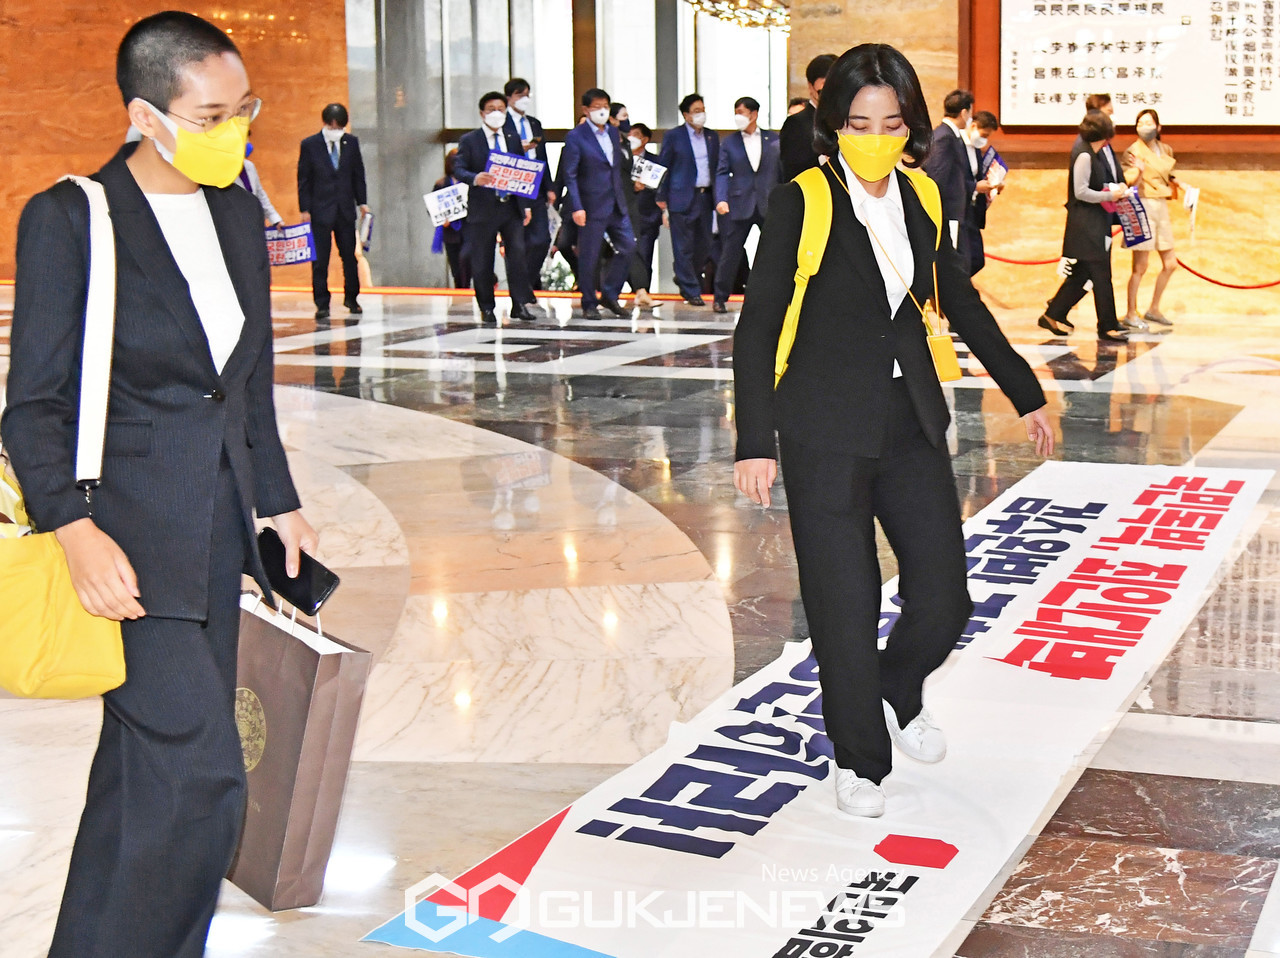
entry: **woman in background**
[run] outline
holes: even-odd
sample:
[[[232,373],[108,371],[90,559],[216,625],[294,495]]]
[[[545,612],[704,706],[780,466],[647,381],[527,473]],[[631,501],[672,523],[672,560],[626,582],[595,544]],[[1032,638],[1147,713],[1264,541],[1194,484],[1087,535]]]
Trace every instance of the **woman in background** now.
[[[1176,164],[1172,149],[1162,141],[1160,120],[1155,109],[1144,109],[1138,115],[1136,123],[1137,140],[1125,150],[1121,160],[1126,181],[1132,187],[1136,182],[1154,238],[1127,248],[1132,251],[1132,271],[1128,282],[1126,326],[1133,328],[1143,320],[1167,327],[1174,325],[1160,310],[1160,302],[1177,265],[1169,203],[1176,196],[1177,186],[1173,171]],[[1148,267],[1152,249],[1160,255],[1162,267],[1156,279],[1150,307],[1140,318],[1137,304],[1139,287]]]
[[[431,252],[438,255],[443,252],[446,256],[454,288],[462,289],[471,287],[471,279],[466,258],[462,254],[465,242],[466,219],[461,219],[456,221],[449,221],[435,228]],[[453,149],[446,154],[444,165],[444,176],[433,185],[433,192],[438,191],[462,182],[454,177],[454,165],[458,150]]]

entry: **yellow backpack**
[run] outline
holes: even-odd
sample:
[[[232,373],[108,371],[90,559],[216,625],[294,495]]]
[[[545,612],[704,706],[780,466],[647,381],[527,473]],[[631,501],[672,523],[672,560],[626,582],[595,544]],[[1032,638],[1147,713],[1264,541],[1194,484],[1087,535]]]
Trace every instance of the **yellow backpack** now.
[[[788,358],[795,341],[801,309],[809,280],[819,270],[829,237],[833,211],[831,191],[821,168],[815,167],[802,172],[793,179],[801,188],[804,201],[804,213],[798,250],[794,292],[786,313],[775,360],[775,389],[787,368]],[[901,168],[914,189],[924,209],[936,227],[935,253],[940,246],[943,225],[941,199],[937,184],[922,170]],[[930,347],[940,379],[948,381],[960,378],[960,371],[949,335],[942,333],[940,322],[936,335],[927,317],[922,312]],[[934,270],[935,288],[934,304],[937,309],[936,263]],[[950,354],[949,363],[945,354],[948,350]]]

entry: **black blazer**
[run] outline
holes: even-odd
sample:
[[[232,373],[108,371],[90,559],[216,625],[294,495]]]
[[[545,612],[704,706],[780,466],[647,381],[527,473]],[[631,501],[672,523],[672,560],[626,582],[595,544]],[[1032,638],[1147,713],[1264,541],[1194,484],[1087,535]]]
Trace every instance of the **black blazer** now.
[[[943,216],[945,220],[963,223],[969,219],[969,211],[976,186],[976,179],[970,165],[967,145],[945,121],[934,129],[932,147],[924,165],[925,170],[938,185],[942,201]]]
[[[813,133],[816,110],[811,102],[806,104],[802,111],[787,117],[779,131],[781,176],[784,181],[792,179],[804,170],[818,165],[818,155],[813,148]]]
[[[513,203],[522,210],[533,205],[523,197],[513,196],[504,201],[500,200],[497,192],[491,188],[474,186],[476,174],[484,172],[490,151],[488,137],[491,131],[486,127],[481,127],[464,134],[460,140],[454,167],[455,178],[469,185],[467,221],[473,228],[502,218]],[[508,152],[523,156],[520,138],[505,126],[499,133],[504,136]]]
[[[526,115],[524,119],[528,122],[531,136],[540,140],[535,150],[535,159],[539,160],[546,165],[539,187],[537,199],[545,202],[554,186],[544,134],[543,126],[536,117]],[[504,131],[515,135],[518,141],[522,140],[519,129],[510,111],[508,111]]]
[[[774,391],[775,354],[787,307],[791,299],[803,213],[803,197],[798,184],[785,183],[774,191],[757,253],[757,268],[752,269],[733,350],[738,459],[776,458],[775,430],[794,441],[849,456],[878,456],[886,427],[894,359],[898,360],[924,433],[934,446],[942,445],[950,416],[927,345],[924,325],[909,295],[893,318],[867,230],[856,219],[848,196],[829,165],[822,166],[833,195],[833,226],[819,271],[810,279],[786,373]],[[969,281],[969,276],[944,229],[941,248],[934,254],[935,229],[905,175],[898,173],[907,229],[915,255],[913,293],[922,302],[933,293],[932,266],[936,255],[941,303],[953,326],[1023,416],[1045,404],[1042,390],[1025,360],[1012,348]]]
[[[92,519],[121,546],[137,574],[142,602],[149,615],[201,621],[206,619],[213,503],[224,456],[234,472],[246,530],[253,530],[253,512],[266,517],[300,508],[277,429],[273,398],[273,361],[268,262],[258,201],[240,187],[203,188],[245,320],[242,335],[219,376],[190,293],[157,221],[125,162],[135,147],[128,144],[94,178],[104,185],[111,211],[117,258],[117,303],[108,420],[101,485],[92,496]],[[87,292],[88,202],[78,186],[62,182],[32,198],[20,218],[8,398],[2,434],[36,528],[48,532],[91,514],[83,493],[75,488],[74,458],[83,316]],[[246,571],[271,595],[255,546]]]
[[[365,171],[358,139],[350,134],[344,134],[340,141],[340,156],[337,171],[333,167],[323,134],[317,133],[301,141],[297,175],[300,212],[311,214],[312,220],[320,224],[333,224],[353,222],[356,216],[356,207],[367,204]]]

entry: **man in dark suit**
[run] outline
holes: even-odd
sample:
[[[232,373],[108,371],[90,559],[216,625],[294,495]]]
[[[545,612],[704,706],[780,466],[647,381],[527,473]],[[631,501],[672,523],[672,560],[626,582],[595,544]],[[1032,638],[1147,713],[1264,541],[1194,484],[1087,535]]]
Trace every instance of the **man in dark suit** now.
[[[719,158],[719,139],[715,130],[705,130],[706,113],[702,96],[692,92],[681,101],[680,107],[685,123],[664,134],[657,162],[667,170],[657,195],[658,207],[668,212],[673,250],[675,280],[686,303],[695,306],[703,306],[701,274],[711,251],[714,177]]]
[[[317,537],[302,515],[278,432],[272,396],[273,362],[269,267],[257,199],[234,184],[236,157],[203,147],[203,132],[218,131],[220,141],[259,107],[237,49],[219,27],[186,13],[166,12],[137,21],[119,46],[117,77],[131,123],[141,133],[93,177],[105,189],[116,256],[114,341],[101,480],[90,492],[78,489],[73,458],[90,251],[88,203],[78,186],[64,182],[34,196],[23,212],[19,228],[7,407],[0,428],[35,528],[57,535],[80,601],[90,613],[120,621],[128,679],[104,696],[101,734],[50,953],[55,958],[200,958],[221,885],[238,845],[246,796],[245,773],[235,714],[240,575],[251,572],[266,595],[271,595],[254,541],[254,516],[273,517],[296,575],[300,547],[313,550]]]
[[[816,107],[828,72],[837,59],[836,55],[824,54],[811,59],[806,69],[809,96],[808,101],[800,112],[788,116],[780,130],[781,176],[784,181],[792,179],[805,169],[818,166],[818,155],[813,146],[813,129]]]
[[[504,87],[504,93],[508,100],[508,106],[505,130],[518,136],[526,156],[540,161],[545,165],[537,196],[531,201],[529,222],[524,230],[528,279],[531,290],[542,289],[541,270],[551,245],[549,207],[555,203],[556,196],[550,172],[543,127],[539,120],[528,112],[532,107],[531,88],[527,80],[517,77],[509,80]]]
[[[464,257],[468,258],[482,324],[496,326],[494,257],[497,237],[501,235],[505,251],[508,285],[512,302],[511,318],[533,322],[536,316],[528,310],[534,299],[528,273],[524,229],[532,221],[531,200],[493,189],[493,176],[485,171],[490,152],[520,154],[524,152],[519,136],[506,130],[508,102],[504,94],[494,91],[482,95],[479,104],[482,126],[465,134],[460,140],[455,165],[455,177],[470,186]]]
[[[966,263],[970,262],[969,241],[962,228],[968,219],[973,202],[977,196],[976,157],[972,157],[966,134],[972,118],[974,102],[973,94],[964,90],[954,90],[944,99],[944,119],[934,130],[932,148],[924,164],[925,170],[938,185],[941,197],[944,222],[954,247]]]
[[[663,223],[663,212],[657,207],[655,190],[634,181],[629,196],[629,212],[636,237],[636,247],[630,268],[629,283],[635,295],[635,305],[642,309],[651,309],[654,304],[651,294],[654,249]],[[656,163],[657,156],[647,149],[653,135],[651,129],[643,123],[635,123],[631,127],[628,137],[634,164],[635,158],[644,158]]]
[[[579,288],[583,318],[601,319],[594,284],[602,247],[607,234],[615,253],[601,282],[600,304],[620,318],[630,313],[617,301],[628,272],[635,241],[628,212],[626,191],[632,187],[623,170],[630,169],[616,127],[610,124],[609,108],[610,100],[606,91],[593,88],[581,95],[582,110],[588,121],[575,126],[566,137],[562,158],[566,207],[578,229]]]
[[[344,280],[344,305],[353,315],[363,312],[357,301],[360,288],[355,248],[356,208],[363,214],[369,212],[364,166],[357,138],[344,131],[350,117],[343,104],[331,103],[322,110],[323,130],[302,140],[297,173],[299,205],[303,221],[311,223],[317,255],[312,265],[313,294],[317,319],[329,318],[328,271],[332,244],[336,243],[342,263]]]
[[[976,190],[968,211],[967,221],[960,228],[968,237],[969,265],[971,275],[975,275],[985,267],[985,250],[982,232],[985,228],[988,209],[993,200],[1003,189],[1004,183],[993,184],[983,172],[984,159],[989,151],[994,151],[990,144],[991,138],[1000,128],[999,119],[989,111],[978,111],[974,115],[969,144],[971,157],[977,179]]]
[[[717,172],[715,194],[721,241],[721,254],[717,265],[713,312],[727,313],[726,303],[739,269],[746,240],[753,226],[762,229],[768,206],[769,195],[779,180],[779,140],[776,132],[758,129],[759,102],[750,97],[742,97],[735,102],[735,123],[740,129],[726,138],[721,148]]]

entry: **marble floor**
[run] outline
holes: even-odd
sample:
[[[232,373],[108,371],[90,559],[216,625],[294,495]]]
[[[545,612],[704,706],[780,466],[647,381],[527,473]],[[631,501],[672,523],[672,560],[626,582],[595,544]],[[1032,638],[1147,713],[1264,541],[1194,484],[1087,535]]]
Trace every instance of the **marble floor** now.
[[[324,629],[372,651],[374,662],[324,898],[316,907],[270,914],[228,883],[209,939],[210,956],[336,956],[399,953],[358,939],[403,908],[403,890],[431,872],[456,876],[661,745],[673,722],[684,722],[807,633],[783,493],[768,510],[750,505],[733,490],[733,319],[671,303],[627,319],[583,323],[564,299],[545,299],[539,322],[483,328],[469,297],[364,297],[364,315],[317,324],[305,297],[276,294],[277,397],[282,433],[307,512],[322,534],[319,555],[344,581],[324,616]],[[1280,957],[1280,605],[1280,480],[1272,479],[1258,523],[1189,627],[1041,829],[1023,843],[936,956]],[[1005,331],[1042,380],[1064,460],[1277,469],[1280,457],[1280,312],[1233,317],[1227,295],[1220,315],[1177,316],[1174,332],[1103,345],[1082,331],[1065,341],[1044,338],[1028,313],[1000,312]],[[5,958],[35,958],[48,944],[99,716],[97,703],[0,701],[0,930]],[[1019,422],[979,363],[960,348],[965,377],[946,390],[955,417],[949,440],[965,516],[976,512],[1036,467]],[[11,290],[0,289],[0,377],[7,367]],[[897,574],[890,551],[881,546],[884,578]]]

